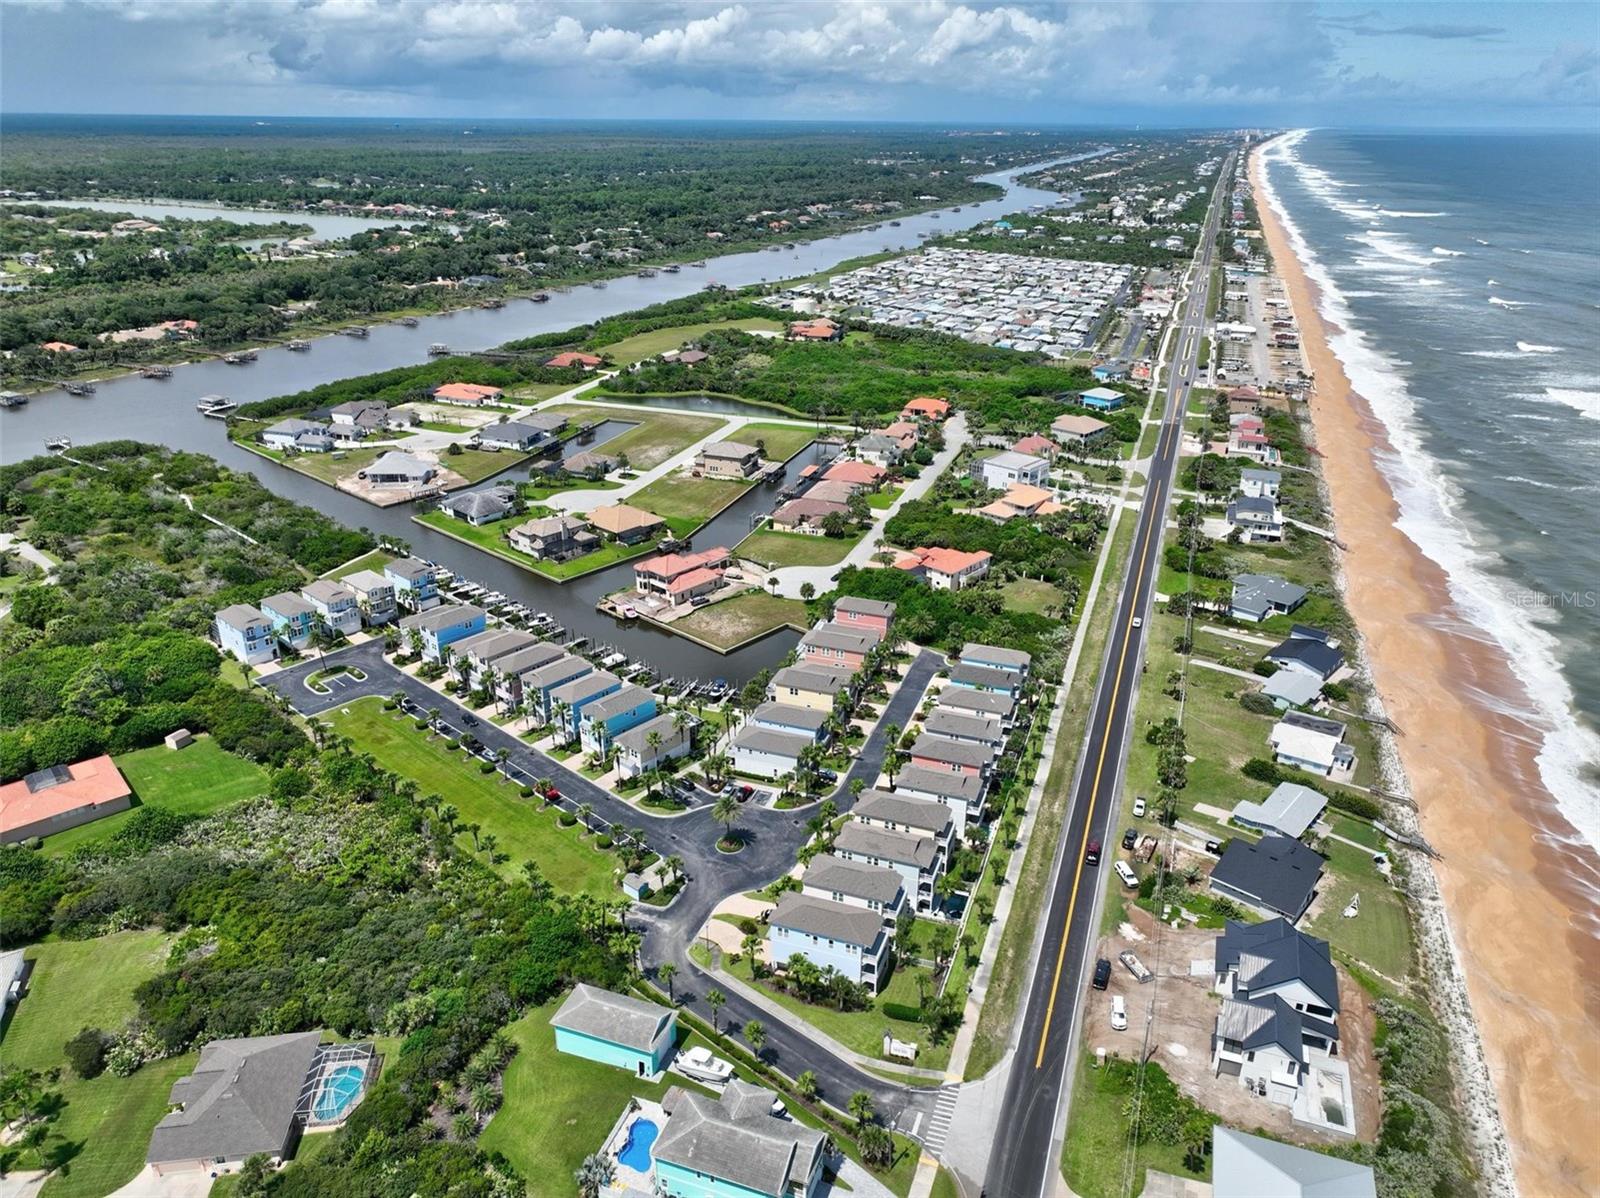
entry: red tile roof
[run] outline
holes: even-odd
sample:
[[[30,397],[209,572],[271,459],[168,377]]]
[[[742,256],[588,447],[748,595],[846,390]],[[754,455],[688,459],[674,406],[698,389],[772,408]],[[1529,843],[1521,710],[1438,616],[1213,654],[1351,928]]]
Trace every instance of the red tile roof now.
[[[561,368],[576,366],[591,368],[600,366],[604,360],[599,357],[579,352],[569,351],[555,355],[545,363],[546,367]]]
[[[502,389],[496,387],[459,382],[444,384],[434,389],[433,396],[437,399],[448,401],[470,403],[480,403],[500,398],[503,393]]]
[[[873,464],[859,461],[842,461],[834,464],[827,469],[822,477],[827,480],[870,485],[874,485],[886,475],[886,470]]]
[[[988,551],[967,552],[941,547],[920,547],[913,551],[922,565],[929,570],[937,573],[953,575],[990,560],[992,556]]]
[[[929,416],[938,419],[943,419],[950,412],[950,404],[946,399],[925,396],[921,396],[913,399],[904,406],[902,413],[910,413]]]
[[[131,789],[109,755],[100,755],[64,768],[70,777],[64,781],[30,790],[28,778],[0,786],[0,835],[57,815],[91,805],[101,805],[130,796]]]

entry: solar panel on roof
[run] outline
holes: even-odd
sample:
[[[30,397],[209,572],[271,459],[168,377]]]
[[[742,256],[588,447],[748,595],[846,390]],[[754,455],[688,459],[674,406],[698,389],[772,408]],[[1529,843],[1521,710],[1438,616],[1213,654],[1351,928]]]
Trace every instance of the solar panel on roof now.
[[[70,781],[72,777],[69,767],[62,765],[55,765],[26,775],[24,781],[30,793],[34,793],[57,786]]]

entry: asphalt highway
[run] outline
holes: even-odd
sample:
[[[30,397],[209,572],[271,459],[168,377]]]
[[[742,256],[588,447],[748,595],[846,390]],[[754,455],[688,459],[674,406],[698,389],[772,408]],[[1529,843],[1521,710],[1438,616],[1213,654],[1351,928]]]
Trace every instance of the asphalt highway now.
[[[1110,866],[1128,735],[1144,654],[1145,621],[1159,569],[1162,531],[1176,475],[1185,409],[1198,368],[1198,353],[1206,322],[1209,286],[1224,195],[1232,176],[1234,156],[1230,154],[1221,169],[1196,255],[1191,285],[1172,336],[1175,346],[1173,366],[1167,383],[1160,435],[1147,475],[1149,479],[1093,702],[1042,921],[1039,953],[1019,1017],[1016,1051],[1002,1105],[985,1185],[986,1198],[1039,1198],[1054,1192],[1059,1169],[1054,1146],[1070,1090],[1067,1070],[1077,1026],[1077,1012],[1092,975],[1091,950],[1095,942],[1096,890]],[[1099,867],[1085,864],[1085,848],[1095,839],[1105,847]]]

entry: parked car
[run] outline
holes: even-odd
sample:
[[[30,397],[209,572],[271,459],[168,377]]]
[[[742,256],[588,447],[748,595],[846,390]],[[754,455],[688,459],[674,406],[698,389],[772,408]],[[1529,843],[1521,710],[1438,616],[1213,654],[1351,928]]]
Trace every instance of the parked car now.
[[[1119,860],[1114,863],[1113,869],[1124,885],[1130,888],[1136,888],[1139,884],[1138,876],[1127,862]]]
[[[1147,799],[1143,796],[1137,796],[1133,806],[1133,815],[1138,818],[1144,817],[1147,810]]]
[[[1091,839],[1086,846],[1084,861],[1086,865],[1095,866],[1099,864],[1101,856],[1101,842],[1097,839]]]
[[[1127,1031],[1128,1022],[1125,999],[1122,995],[1112,996],[1110,1019],[1110,1025],[1113,1031]],[[1109,962],[1107,962],[1108,971],[1109,973]]]
[[[1214,840],[1207,840],[1205,844],[1205,848],[1208,853],[1215,855],[1220,855],[1222,848],[1221,841]]]
[[[680,1055],[677,1061],[678,1070],[695,1081],[715,1085],[725,1084],[733,1075],[733,1063],[715,1056],[707,1046],[695,1046]]]
[[[1136,828],[1131,827],[1125,830],[1122,839],[1122,849],[1130,851],[1136,846],[1138,835]]]
[[[1112,967],[1109,959],[1099,958],[1096,963],[1093,975],[1092,985],[1094,989],[1103,990],[1108,988]]]
[[[548,786],[544,792],[544,798],[549,801],[554,802],[560,800],[562,796],[560,791],[555,786]]]
[[[820,780],[826,783],[837,783],[838,779],[838,775],[833,769],[822,768],[817,771],[818,776]]]
[[[476,716],[470,713],[464,713],[462,717],[462,723],[467,726],[475,726],[479,722]]]

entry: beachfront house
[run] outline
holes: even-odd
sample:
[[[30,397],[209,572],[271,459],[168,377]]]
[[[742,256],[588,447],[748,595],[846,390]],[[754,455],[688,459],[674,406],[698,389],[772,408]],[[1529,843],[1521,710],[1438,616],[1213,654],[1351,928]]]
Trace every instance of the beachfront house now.
[[[1241,470],[1239,486],[1240,492],[1247,497],[1277,499],[1281,493],[1281,472],[1256,468],[1246,468]]]
[[[1278,785],[1261,803],[1243,799],[1233,807],[1231,818],[1238,825],[1264,832],[1274,832],[1296,839],[1302,837],[1321,815],[1327,804],[1326,796],[1297,783],[1285,782]]]
[[[1211,889],[1259,910],[1281,915],[1293,924],[1305,913],[1316,893],[1324,863],[1322,857],[1300,841],[1272,833],[1255,842],[1244,836],[1232,837],[1208,880]]]
[[[297,652],[309,647],[316,628],[316,609],[297,593],[284,592],[263,598],[260,605],[262,612],[272,624],[273,631],[282,645]]]
[[[394,583],[391,579],[370,569],[360,569],[348,575],[342,580],[355,594],[362,623],[369,627],[384,625],[393,620],[398,612]]]
[[[858,906],[790,891],[784,894],[768,920],[768,955],[773,966],[782,967],[799,954],[819,968],[832,967],[849,980],[878,990],[883,982],[891,952],[892,935],[880,913]]]
[[[1262,1194],[1282,1198],[1378,1198],[1373,1167],[1228,1128],[1219,1123],[1213,1129],[1212,1198],[1261,1198]]]
[[[458,642],[483,631],[486,623],[486,613],[481,609],[468,605],[451,605],[433,608],[404,617],[399,624],[405,641],[409,641],[414,633],[420,639],[423,659],[438,663],[444,660],[444,650]]]
[[[580,737],[583,750],[602,757],[610,752],[617,736],[651,719],[657,712],[656,697],[652,692],[636,685],[625,685],[619,690],[585,706],[582,712]]]
[[[439,605],[441,601],[438,591],[437,568],[416,558],[389,561],[384,567],[384,574],[393,587],[395,599],[400,608],[414,612],[426,610]]]
[[[332,635],[349,635],[360,631],[362,627],[362,613],[356,592],[344,583],[329,579],[316,579],[302,589],[302,597],[312,606],[316,623],[326,633]]]
[[[1225,517],[1227,524],[1239,533],[1242,543],[1277,542],[1284,538],[1284,522],[1276,502],[1266,497],[1255,498],[1240,496],[1231,500],[1227,507]]]
[[[557,1051],[617,1068],[640,1078],[652,1078],[664,1072],[676,1051],[677,1013],[673,1008],[578,982],[550,1019]]]
[[[1274,576],[1246,573],[1233,577],[1229,614],[1232,618],[1245,622],[1260,622],[1276,615],[1290,614],[1303,604],[1307,596],[1306,588]]]
[[[1344,656],[1341,649],[1327,639],[1327,633],[1297,625],[1292,629],[1289,637],[1266,653],[1265,659],[1283,669],[1297,671],[1313,677],[1322,683],[1329,680],[1344,666]]]
[[[1287,710],[1268,736],[1275,761],[1325,777],[1347,780],[1353,772],[1357,758],[1355,748],[1344,741],[1348,726],[1338,721],[1300,711]]]
[[[894,869],[847,860],[831,854],[822,854],[812,859],[801,878],[801,893],[808,896],[879,912],[886,925],[892,927],[905,906],[906,893],[902,876]]]
[[[649,770],[661,768],[669,761],[687,756],[693,748],[692,721],[679,722],[678,713],[662,713],[617,733],[612,742],[616,750],[615,765],[619,778],[625,780],[637,777]]]
[[[246,604],[235,604],[215,612],[214,629],[217,641],[222,650],[247,665],[257,665],[276,659],[279,650],[271,619],[256,607]]]

